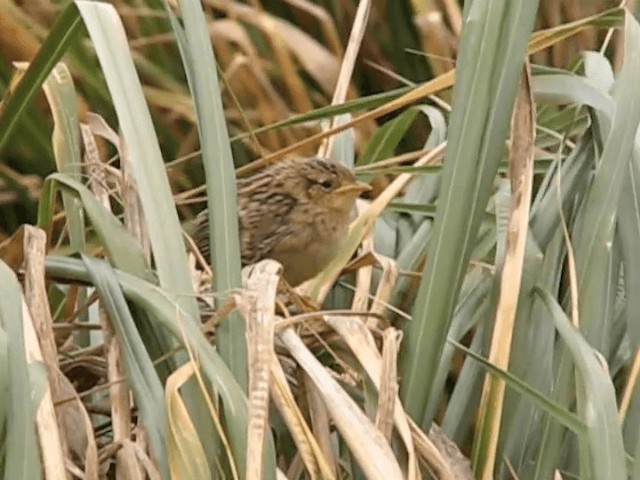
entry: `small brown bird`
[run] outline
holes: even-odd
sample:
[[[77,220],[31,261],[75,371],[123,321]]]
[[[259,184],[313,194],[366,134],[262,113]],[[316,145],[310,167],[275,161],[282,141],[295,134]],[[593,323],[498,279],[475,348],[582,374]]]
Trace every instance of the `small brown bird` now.
[[[283,276],[290,285],[295,286],[318,274],[332,259],[347,230],[356,199],[361,193],[372,189],[368,184],[357,181],[353,173],[343,165],[316,157],[300,160],[286,160],[272,164],[250,178],[238,180],[239,227],[242,265],[246,266],[267,258],[275,259],[283,265]],[[206,209],[196,217],[196,229],[193,237],[198,247],[205,256],[209,254],[208,218]]]

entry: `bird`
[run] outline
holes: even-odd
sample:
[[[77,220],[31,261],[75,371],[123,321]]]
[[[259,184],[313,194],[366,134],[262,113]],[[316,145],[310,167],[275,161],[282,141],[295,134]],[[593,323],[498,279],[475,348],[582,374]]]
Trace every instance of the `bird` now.
[[[296,286],[317,275],[333,258],[348,229],[357,198],[364,192],[371,190],[370,184],[358,181],[352,171],[343,164],[318,157],[310,157],[301,159],[287,159],[271,164],[252,176],[237,181],[241,262],[244,267],[268,258],[278,261],[283,267],[283,277],[289,285]],[[196,216],[193,237],[194,242],[203,255],[208,258],[210,247],[208,221],[208,212],[206,208]]]

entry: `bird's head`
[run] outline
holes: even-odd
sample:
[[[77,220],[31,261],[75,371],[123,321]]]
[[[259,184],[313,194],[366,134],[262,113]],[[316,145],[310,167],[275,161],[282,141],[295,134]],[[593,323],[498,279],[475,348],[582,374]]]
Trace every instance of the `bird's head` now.
[[[371,185],[358,181],[351,170],[344,165],[315,157],[300,162],[300,172],[306,178],[308,200],[312,203],[328,209],[349,213],[352,209],[358,196],[362,193],[371,190]]]

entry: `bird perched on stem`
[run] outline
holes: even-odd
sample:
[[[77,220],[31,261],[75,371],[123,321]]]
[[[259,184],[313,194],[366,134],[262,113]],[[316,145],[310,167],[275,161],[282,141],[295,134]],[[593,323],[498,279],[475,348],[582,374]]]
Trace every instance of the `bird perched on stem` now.
[[[250,178],[238,180],[238,196],[241,257],[243,266],[255,263],[266,258],[275,259],[283,265],[283,277],[290,285],[295,286],[316,275],[331,261],[346,233],[357,196],[371,188],[368,184],[357,181],[353,173],[343,165],[316,157],[299,160],[286,160],[270,165]],[[208,214],[206,209],[196,217],[194,241],[203,254],[208,257],[209,245]]]

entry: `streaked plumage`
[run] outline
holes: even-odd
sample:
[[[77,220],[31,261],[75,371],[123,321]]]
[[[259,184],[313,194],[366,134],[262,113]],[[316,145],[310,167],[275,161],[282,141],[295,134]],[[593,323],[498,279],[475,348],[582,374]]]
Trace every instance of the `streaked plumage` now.
[[[369,185],[357,181],[351,171],[343,165],[315,157],[302,160],[286,160],[271,165],[253,176],[238,182],[239,221],[241,253],[243,267],[266,258],[272,258],[282,263],[284,278],[292,285],[296,285],[316,275],[333,258],[336,248],[346,232],[356,199],[362,192],[370,189]],[[203,211],[197,218],[197,229],[194,235],[194,240],[204,255],[208,256],[209,249],[207,212]]]

